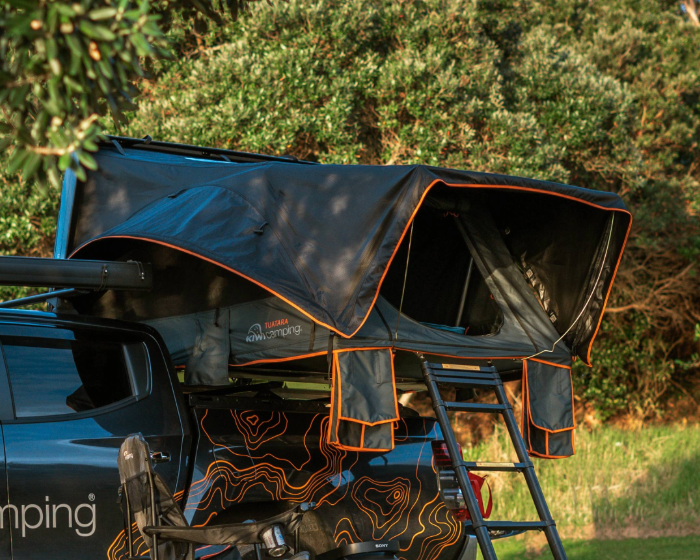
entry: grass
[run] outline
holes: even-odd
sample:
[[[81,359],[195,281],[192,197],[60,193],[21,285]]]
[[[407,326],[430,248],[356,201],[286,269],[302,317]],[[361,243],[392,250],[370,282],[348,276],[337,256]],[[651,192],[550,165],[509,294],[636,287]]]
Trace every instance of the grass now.
[[[688,536],[686,537],[667,537],[643,539],[609,540],[604,541],[596,540],[591,541],[577,540],[564,541],[564,545],[569,560],[696,560],[700,555],[700,536]],[[523,540],[513,539],[496,542],[495,547],[499,560],[547,560],[553,558],[547,549],[546,553],[536,554],[528,553]],[[482,559],[480,552],[477,558]]]
[[[589,431],[578,429],[576,433],[576,454],[572,458],[553,461],[535,459],[537,473],[552,514],[564,538],[604,539],[609,538],[700,534],[700,425],[676,426],[649,427],[639,430],[621,430],[607,427]],[[488,478],[495,498],[492,519],[524,520],[537,518],[522,476],[505,473],[493,473]],[[515,461],[504,430],[499,429],[492,437],[475,446],[465,448],[464,456],[469,460]]]

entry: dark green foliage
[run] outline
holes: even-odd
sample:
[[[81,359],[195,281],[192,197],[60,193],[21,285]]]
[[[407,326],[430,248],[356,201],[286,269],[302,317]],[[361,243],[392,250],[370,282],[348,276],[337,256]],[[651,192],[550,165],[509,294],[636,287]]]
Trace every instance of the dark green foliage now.
[[[160,14],[176,57],[152,61],[155,79],[140,81],[139,108],[122,134],[271,153],[287,153],[324,162],[353,163],[420,163],[523,175],[619,192],[634,212],[635,225],[594,354],[594,369],[577,368],[578,393],[606,415],[627,411],[647,417],[660,413],[667,398],[692,387],[700,366],[700,341],[694,335],[700,323],[700,77],[697,61],[700,50],[700,30],[675,1],[644,0],[581,1],[429,0],[425,1],[361,0],[262,4],[236,23],[226,14],[221,25],[209,25],[182,0],[170,11],[167,2],[151,3]],[[27,253],[49,248],[48,235],[56,201],[41,206],[32,186],[27,182],[2,189],[8,201],[0,210],[0,249]],[[31,99],[51,99],[52,58],[38,54],[36,72],[47,77]],[[114,21],[75,17],[90,25],[103,25],[127,44],[135,25],[124,31]],[[70,68],[70,47],[58,40],[61,69]],[[81,96],[70,90],[76,103],[74,128],[88,115],[79,111]],[[93,38],[99,48],[116,55],[114,42]],[[30,5],[44,11],[60,3],[44,0]],[[106,0],[84,0],[82,6],[113,5]],[[22,45],[44,33],[26,30]],[[10,1],[4,13],[26,9]],[[154,49],[164,44],[153,27]],[[64,104],[70,82],[57,94]],[[74,79],[90,80],[86,71]],[[145,6],[144,0],[129,5]]]
[[[6,0],[0,7],[0,105],[3,119],[0,123],[0,152],[12,148],[7,170],[9,174],[20,173],[26,182],[34,177],[42,184],[49,182],[55,187],[60,183],[60,173],[69,167],[80,177],[84,176],[85,168],[94,169],[96,164],[89,152],[94,152],[104,126],[103,117],[110,116],[117,125],[124,120],[122,111],[134,108],[132,100],[138,93],[135,83],[146,75],[142,66],[151,64],[154,59],[168,56],[162,27],[168,28],[173,12],[194,21],[196,29],[206,30],[206,18],[222,23],[218,7],[226,5],[234,19],[250,0],[159,0],[83,0],[72,3],[56,0]]]
[[[693,339],[695,324],[700,323],[700,223],[700,76],[697,63],[700,46],[700,32],[675,3],[646,0],[598,2],[554,0],[539,3],[460,0],[309,2],[296,1],[253,10],[251,17],[200,33],[197,46],[189,45],[185,56],[162,64],[128,130],[133,135],[262,152],[287,153],[324,162],[353,163],[422,163],[530,176],[621,193],[635,214],[635,227],[593,358],[594,368],[577,367],[578,392],[605,416],[626,410],[645,417],[659,413],[665,399],[696,377],[700,364],[698,342]],[[170,33],[177,44],[184,45],[181,22]]]
[[[73,3],[56,0],[7,0],[0,7],[0,163],[0,253],[50,255],[55,224],[61,171],[70,168],[80,177],[84,177],[84,168],[95,168],[95,161],[89,153],[97,149],[96,143],[105,125],[104,118],[111,117],[115,123],[124,122],[122,110],[134,108],[132,100],[138,93],[136,84],[145,74],[143,67],[158,57],[167,55],[167,42],[160,27],[167,26],[172,12],[200,21],[207,17],[222,21],[211,0],[81,0]],[[248,5],[248,0],[225,0],[232,16]],[[0,288],[2,298],[21,296],[28,291]]]
[[[5,173],[8,162],[7,154],[2,154],[0,160],[0,254],[9,254],[39,256],[50,256],[52,250],[59,202],[59,189],[52,186],[42,188],[32,181],[23,181],[14,174]],[[0,287],[0,300],[22,297],[35,292],[25,288]]]
[[[61,182],[59,172],[69,167],[81,177],[85,175],[84,168],[95,168],[95,162],[89,152],[94,150],[104,124],[100,118],[110,114],[115,121],[123,120],[122,111],[133,107],[132,100],[137,91],[133,83],[144,75],[141,57],[150,58],[165,54],[165,41],[148,0],[85,0],[71,4],[54,0],[7,0],[0,9],[0,103],[3,113],[0,144],[3,149],[12,146],[7,173],[20,171],[25,182],[36,176],[41,183],[47,179],[55,187]]]

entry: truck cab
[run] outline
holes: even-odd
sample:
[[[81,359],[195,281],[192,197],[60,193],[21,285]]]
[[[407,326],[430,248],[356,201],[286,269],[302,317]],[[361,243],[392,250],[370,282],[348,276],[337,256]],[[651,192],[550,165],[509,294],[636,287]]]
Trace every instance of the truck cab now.
[[[122,515],[116,503],[116,452],[126,436],[141,431],[157,454],[158,470],[173,488],[184,488],[187,478],[187,453],[192,437],[182,394],[178,391],[168,355],[164,353],[156,333],[138,326],[36,312],[2,310],[0,315],[0,417],[4,446],[3,477],[2,546],[2,558],[54,558],[57,550],[77,552],[80,558],[102,558],[117,529],[122,527]]]

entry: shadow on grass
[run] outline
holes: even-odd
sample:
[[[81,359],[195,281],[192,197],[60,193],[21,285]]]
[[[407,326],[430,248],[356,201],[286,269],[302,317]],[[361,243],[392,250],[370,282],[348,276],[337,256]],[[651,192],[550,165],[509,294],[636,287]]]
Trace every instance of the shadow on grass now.
[[[668,457],[656,465],[647,468],[643,476],[629,485],[623,492],[613,496],[606,492],[595,496],[593,504],[595,536],[601,539],[657,537],[675,535],[700,535],[700,453],[692,454],[690,458],[677,456],[676,451],[672,449],[667,452]],[[695,558],[700,558],[699,552]],[[624,485],[626,481],[619,481]]]
[[[700,547],[700,537],[696,536],[672,537],[599,541],[569,540],[564,540],[564,546],[569,560],[698,560]],[[544,550],[539,554],[530,554],[526,552],[523,540],[508,539],[496,543],[496,550],[499,560],[551,560],[552,556],[548,548]],[[481,560],[481,554],[477,557]]]

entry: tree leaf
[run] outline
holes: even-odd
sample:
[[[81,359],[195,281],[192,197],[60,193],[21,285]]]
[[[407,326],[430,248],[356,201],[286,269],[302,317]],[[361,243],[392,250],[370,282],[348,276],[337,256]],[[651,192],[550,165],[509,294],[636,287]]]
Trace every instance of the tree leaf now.
[[[91,170],[95,170],[98,168],[96,160],[88,153],[83,150],[79,150],[81,151],[77,152],[79,162],[85,167]]]
[[[62,172],[69,168],[71,163],[72,156],[70,153],[66,153],[62,155],[61,155],[58,161],[58,166],[59,168]]]
[[[26,159],[23,164],[22,170],[23,180],[29,180],[32,178],[39,167],[43,159],[41,155],[36,153],[30,153]]]
[[[95,21],[99,21],[112,18],[117,14],[117,9],[112,7],[105,7],[93,10],[89,12],[89,18]]]
[[[16,148],[11,155],[9,161],[6,171],[8,174],[12,174],[16,172],[24,163],[31,153],[27,150]]]
[[[5,137],[0,137],[0,153],[4,152],[13,142],[14,138],[11,136],[3,136]]]
[[[84,20],[80,22],[79,28],[86,36],[96,40],[109,41],[113,41],[116,39],[116,35],[111,30],[104,26],[93,24]]]

